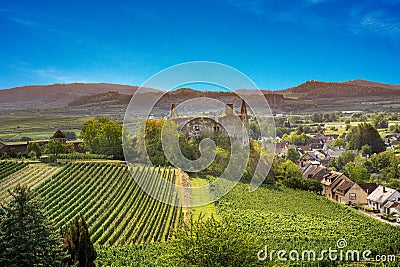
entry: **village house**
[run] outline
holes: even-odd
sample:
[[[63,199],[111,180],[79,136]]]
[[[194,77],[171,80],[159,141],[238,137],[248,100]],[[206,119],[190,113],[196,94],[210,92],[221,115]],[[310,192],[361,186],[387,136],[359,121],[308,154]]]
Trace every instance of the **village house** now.
[[[0,154],[6,153],[6,154],[14,156],[18,154],[24,154],[26,153],[27,145],[28,142],[27,141],[23,142],[9,142],[1,141],[0,139]]]
[[[310,144],[311,151],[312,150],[320,150],[324,151],[327,150],[327,146],[323,143],[314,143]]]
[[[351,181],[347,176],[342,173],[334,171],[330,171],[330,172],[324,175],[321,181],[322,186],[323,188],[322,195],[324,195],[328,197],[329,198],[336,200],[335,197],[335,192],[333,191],[335,188],[342,180]]]
[[[355,204],[359,205],[363,204],[367,204],[367,200],[368,194],[356,183],[350,180],[342,179],[332,191],[333,191],[335,200],[339,202],[340,203],[348,205],[351,204]]]
[[[393,208],[389,205],[390,207],[385,208],[385,204],[388,202],[400,202],[400,193],[394,189],[388,188],[380,185],[367,197],[368,205],[369,207],[379,211],[383,213],[387,210]]]
[[[302,176],[305,179],[310,179],[315,180],[322,181],[324,175],[328,173],[330,170],[324,166],[320,165],[318,161],[317,163],[319,164],[309,164],[304,170]]]
[[[300,145],[296,147],[298,148],[297,149],[301,156],[305,154],[307,152],[311,151],[311,147],[308,145]]]

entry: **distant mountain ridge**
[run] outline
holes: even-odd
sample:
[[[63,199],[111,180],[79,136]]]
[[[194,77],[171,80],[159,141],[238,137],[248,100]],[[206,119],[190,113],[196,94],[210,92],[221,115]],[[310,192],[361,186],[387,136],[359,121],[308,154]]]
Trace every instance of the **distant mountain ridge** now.
[[[8,89],[0,90],[0,109],[5,110],[39,108],[45,108],[68,107],[89,105],[94,105],[104,103],[125,105],[129,102],[130,96],[137,92],[138,86],[125,85],[102,83],[73,83],[71,84],[57,84],[42,86],[25,86]],[[341,82],[324,82],[312,80],[306,82],[295,87],[282,90],[261,90],[267,99],[271,99],[276,100],[275,95],[277,98],[276,107],[281,110],[300,110],[314,107],[318,107],[328,99],[332,103],[336,101],[341,104],[340,99],[346,99],[348,107],[352,105],[352,101],[361,105],[362,101],[384,101],[385,99],[393,101],[400,100],[400,85],[392,85],[358,79],[356,80]],[[189,88],[182,88],[175,91],[167,93],[164,100],[160,103],[165,109],[171,103],[181,100],[185,100],[199,96],[212,97],[228,101],[234,101],[235,94],[231,92],[199,91]],[[142,96],[144,103],[146,100],[146,93],[152,93],[163,94],[163,92],[156,89],[147,88],[142,92]],[[253,89],[238,89],[239,93],[249,94],[253,94]]]

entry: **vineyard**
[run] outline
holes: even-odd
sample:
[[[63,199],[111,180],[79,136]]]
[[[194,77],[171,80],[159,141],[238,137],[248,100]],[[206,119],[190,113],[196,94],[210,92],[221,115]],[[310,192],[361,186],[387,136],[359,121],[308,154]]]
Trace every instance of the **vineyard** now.
[[[21,169],[26,166],[26,163],[22,162],[10,161],[0,161],[0,180],[17,171]]]
[[[247,190],[249,185],[239,184],[218,202],[218,208],[220,216],[237,224],[243,229],[263,238],[266,245],[271,249],[284,249],[288,251],[295,249],[301,250],[312,249],[319,251],[336,247],[336,242],[343,237],[347,243],[346,249],[371,250],[373,254],[398,254],[400,246],[400,228],[391,226],[369,217],[349,207],[338,204],[326,198],[313,193],[285,188],[263,187],[251,193]]]
[[[33,164],[29,164],[21,162],[13,162],[13,166],[7,167],[10,174],[6,177],[0,180],[0,195],[2,200],[8,200],[10,196],[7,190],[12,187],[19,183],[28,185],[30,188],[34,189],[51,176],[61,169],[60,167],[52,166],[45,164],[39,163]],[[0,165],[3,163],[5,162],[1,162]]]
[[[68,163],[62,170],[43,183],[36,189],[36,193],[41,196],[48,215],[58,229],[70,222],[75,216],[80,215],[84,216],[88,224],[93,242],[103,245],[141,244],[168,240],[172,234],[173,230],[181,221],[182,213],[181,208],[162,203],[147,195],[136,183],[127,166],[110,163],[80,163]],[[155,183],[150,185],[152,190],[158,190],[158,193],[172,198],[173,203],[179,203],[178,195],[170,190],[173,190],[161,184],[164,179],[175,183],[176,176],[174,170],[170,169],[146,167],[135,167],[133,171],[136,178],[149,180]],[[161,173],[163,179],[153,179],[156,172]]]

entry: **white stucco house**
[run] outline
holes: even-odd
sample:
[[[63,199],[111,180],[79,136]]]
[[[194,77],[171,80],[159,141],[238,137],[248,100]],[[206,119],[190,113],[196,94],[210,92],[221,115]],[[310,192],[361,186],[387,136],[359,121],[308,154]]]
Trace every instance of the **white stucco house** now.
[[[392,203],[396,203],[400,202],[400,193],[394,189],[389,188],[379,185],[367,198],[368,206],[373,209],[378,210],[382,213],[389,213],[392,209]],[[391,205],[386,205],[388,202],[393,202],[389,204]]]

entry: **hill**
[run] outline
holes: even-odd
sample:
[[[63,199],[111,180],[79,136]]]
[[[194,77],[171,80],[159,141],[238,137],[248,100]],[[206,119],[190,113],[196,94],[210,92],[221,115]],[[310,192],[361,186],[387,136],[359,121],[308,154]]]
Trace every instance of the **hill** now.
[[[284,90],[282,91],[286,94],[294,94],[300,99],[332,99],[353,97],[358,98],[387,97],[400,96],[400,85],[391,85],[361,80],[356,80],[344,82],[323,82],[312,80],[313,81],[308,81],[298,86]]]
[[[0,90],[0,109],[4,109],[27,108],[40,106],[49,108],[56,107],[64,107],[68,105],[68,103],[82,96],[96,94],[100,94],[110,92],[117,92],[121,94],[131,94],[135,93],[138,87],[136,86],[114,84],[102,83],[73,83],[69,84],[57,84],[41,86],[24,86]],[[152,89],[148,89],[148,92],[155,92],[158,90]]]

